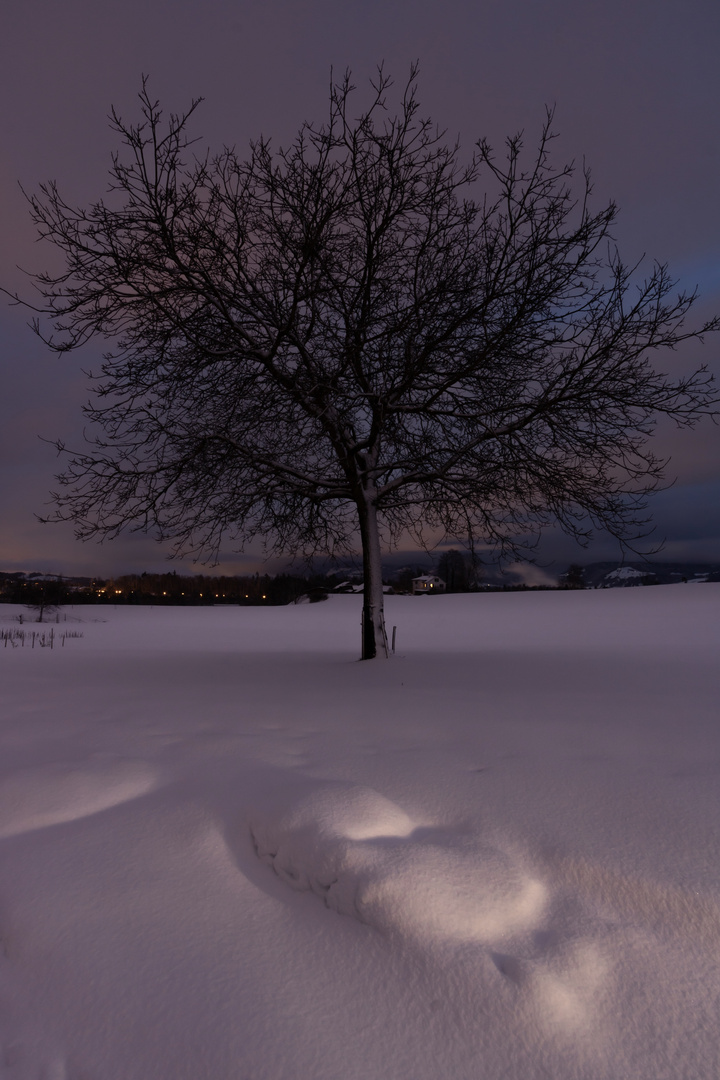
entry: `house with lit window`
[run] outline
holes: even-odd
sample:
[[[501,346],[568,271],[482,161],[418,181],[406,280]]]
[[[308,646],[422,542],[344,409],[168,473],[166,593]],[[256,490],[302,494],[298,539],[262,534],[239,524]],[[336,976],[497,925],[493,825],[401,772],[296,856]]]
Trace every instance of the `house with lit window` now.
[[[413,594],[422,594],[441,593],[446,590],[446,584],[444,580],[435,575],[423,575],[412,579],[412,590]]]

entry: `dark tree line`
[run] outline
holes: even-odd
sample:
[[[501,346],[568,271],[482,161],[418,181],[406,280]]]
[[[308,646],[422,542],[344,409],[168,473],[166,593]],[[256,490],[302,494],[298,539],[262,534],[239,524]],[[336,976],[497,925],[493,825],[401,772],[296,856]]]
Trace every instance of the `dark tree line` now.
[[[551,117],[528,154],[519,135],[508,139],[502,158],[482,139],[467,160],[419,110],[414,71],[394,113],[387,107],[391,81],[380,71],[368,108],[357,112],[350,78],[332,87],[327,123],[303,125],[291,146],[277,150],[261,138],[244,159],[227,147],[216,155],[194,156],[188,131],[197,104],[166,121],[144,83],[139,123],[127,122],[113,111],[112,126],[123,146],[113,158],[110,194],[87,208],[74,208],[51,182],[29,201],[39,232],[65,256],[64,272],[37,276],[41,310],[55,327],[45,338],[61,353],[99,337],[110,343],[86,413],[95,434],[86,448],[69,452],[57,495],[57,518],[74,520],[80,537],[111,537],[130,527],[174,540],[175,551],[215,556],[222,545],[261,536],[274,551],[342,553],[361,543],[364,568],[363,657],[385,648],[380,544],[432,529],[449,538],[481,539],[509,552],[551,521],[583,540],[598,526],[629,542],[645,530],[644,498],[662,477],[662,464],[646,445],[658,414],[692,425],[713,407],[714,393],[704,371],[673,379],[653,368],[652,359],[719,325],[685,326],[694,296],[676,293],[667,267],[655,264],[644,282],[622,261],[611,240],[616,206],[592,207],[590,178],[553,161]]]
[[[241,576],[180,575],[175,572],[144,574],[121,575],[107,580],[78,581],[48,578],[26,580],[23,575],[12,575],[0,581],[0,598],[6,602],[23,604],[40,615],[39,619],[65,605],[101,603],[172,605],[211,605],[227,603],[251,606],[268,606],[291,603],[304,596],[319,599],[332,588],[326,577],[317,575],[301,576],[284,573],[276,575],[260,574]]]
[[[108,581],[106,590],[107,598],[115,602],[149,604],[210,605],[228,603],[252,606],[256,605],[267,606],[290,603],[302,596],[319,596],[327,591],[327,581],[323,578],[306,578],[288,574],[270,575],[225,576],[162,574],[144,573],[140,575],[123,575]]]
[[[3,599],[7,602],[23,604],[36,615],[36,621],[42,623],[45,617],[56,613],[60,607],[69,602],[72,595],[66,583],[60,578],[46,578],[42,580],[34,580],[26,581],[15,577],[4,582],[1,592]]]

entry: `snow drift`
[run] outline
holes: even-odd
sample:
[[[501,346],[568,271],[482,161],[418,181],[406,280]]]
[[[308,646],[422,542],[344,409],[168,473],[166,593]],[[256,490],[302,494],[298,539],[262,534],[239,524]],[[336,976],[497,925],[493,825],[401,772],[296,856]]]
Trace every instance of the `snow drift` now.
[[[720,585],[630,590],[388,599],[388,620],[398,627],[398,656],[389,663],[356,664],[360,600],[352,595],[284,609],[78,609],[65,612],[84,632],[61,650],[0,649],[0,1079],[5,1080],[307,1080],[495,1080],[619,1080],[714,1080],[720,1073],[720,740],[717,704]],[[11,627],[15,609],[5,606],[0,620]]]

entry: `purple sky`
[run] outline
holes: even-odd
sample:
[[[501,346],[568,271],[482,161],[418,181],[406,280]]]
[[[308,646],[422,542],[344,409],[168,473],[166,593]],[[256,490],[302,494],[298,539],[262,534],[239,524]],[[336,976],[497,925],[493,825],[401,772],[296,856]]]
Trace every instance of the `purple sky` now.
[[[698,285],[703,297],[696,316],[720,310],[720,7],[716,0],[487,0],[446,0],[442,3],[363,0],[202,0],[24,0],[4,11],[0,50],[3,110],[0,119],[0,282],[7,288],[26,288],[16,265],[37,271],[52,265],[52,249],[37,245],[17,183],[33,190],[41,180],[56,179],[69,202],[89,202],[104,192],[113,140],[106,119],[111,103],[125,116],[134,118],[141,73],[150,73],[152,90],[170,110],[180,111],[194,95],[206,98],[194,126],[212,148],[230,142],[241,148],[262,132],[280,143],[290,139],[301,122],[325,114],[330,69],[350,68],[361,85],[382,59],[398,81],[405,78],[411,61],[420,58],[422,108],[468,147],[482,134],[496,143],[522,127],[534,141],[546,103],[556,104],[557,156],[585,158],[592,168],[598,205],[613,197],[622,210],[616,234],[627,262],[646,254],[668,262],[684,287]],[[66,358],[50,356],[26,328],[24,313],[0,303],[0,568],[93,573],[165,568],[162,548],[139,535],[102,546],[75,542],[70,526],[40,526],[32,515],[43,511],[56,467],[54,451],[37,437],[79,442],[86,382],[81,369],[92,365],[98,349]],[[661,430],[657,449],[674,457],[669,472],[678,482],[653,502],[659,535],[668,538],[663,557],[720,561],[720,430],[707,423],[693,433]],[[701,358],[720,374],[720,337],[672,359],[679,371]],[[542,548],[546,557],[566,561],[579,555],[572,545],[552,535]],[[618,546],[599,540],[581,559],[615,557]],[[221,563],[228,572],[259,565],[253,552]],[[177,570],[201,569],[184,562]]]

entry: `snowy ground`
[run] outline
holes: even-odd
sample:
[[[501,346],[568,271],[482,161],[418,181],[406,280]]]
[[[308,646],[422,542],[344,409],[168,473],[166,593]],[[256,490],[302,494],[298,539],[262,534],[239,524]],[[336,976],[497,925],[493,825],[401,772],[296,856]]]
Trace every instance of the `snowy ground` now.
[[[60,628],[83,632],[60,648],[0,648],[0,1079],[9,1080],[716,1080],[720,1073],[720,584],[603,591],[388,599],[388,623],[398,625],[398,654],[392,662],[358,663],[360,597],[276,609],[74,609]],[[0,628],[8,630],[20,609],[2,606]]]

